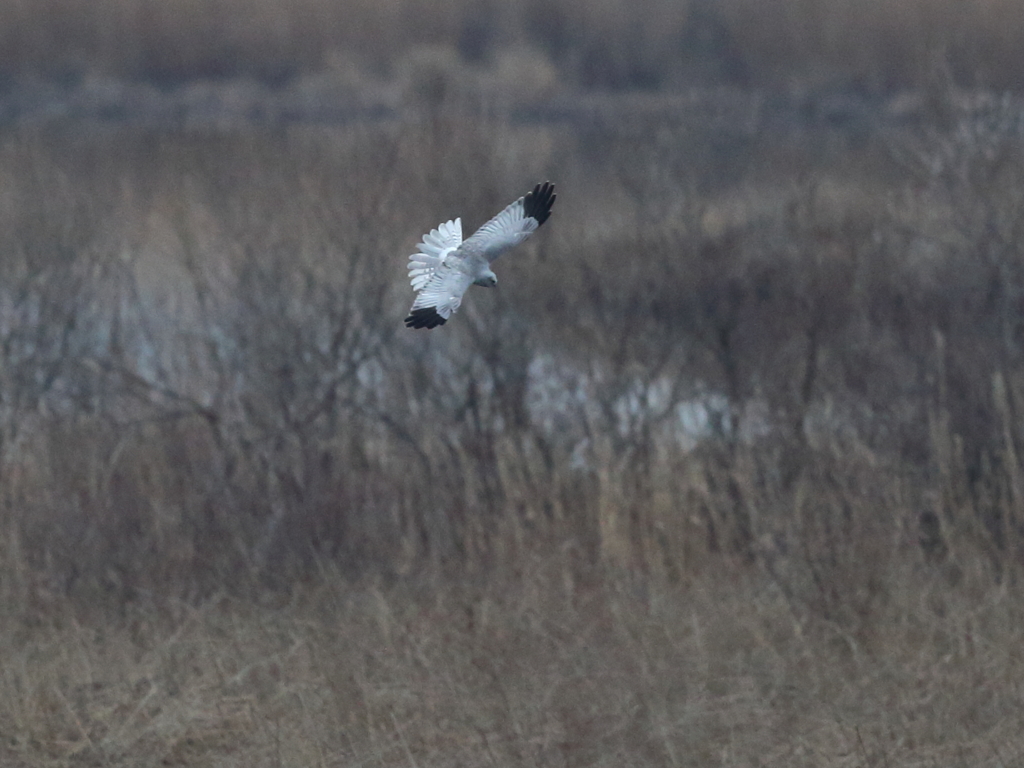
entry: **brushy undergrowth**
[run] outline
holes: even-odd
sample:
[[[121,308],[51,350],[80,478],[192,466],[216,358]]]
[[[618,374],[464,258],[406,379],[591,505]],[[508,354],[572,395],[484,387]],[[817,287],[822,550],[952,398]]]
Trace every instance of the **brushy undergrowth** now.
[[[1020,755],[1020,581],[1024,530],[1020,408],[1024,404],[1021,107],[1009,98],[964,110],[950,102],[942,120],[815,148],[774,142],[753,111],[748,133],[722,134],[684,106],[622,111],[588,126],[511,122],[450,104],[443,110],[339,127],[166,133],[109,128],[4,133],[0,146],[0,723],[4,764],[285,764],[822,765],[1013,764]],[[455,319],[438,332],[412,333],[400,325],[411,299],[403,262],[422,232],[457,214],[470,229],[544,177],[560,185],[555,217],[523,250],[499,264],[500,289],[472,291]]]

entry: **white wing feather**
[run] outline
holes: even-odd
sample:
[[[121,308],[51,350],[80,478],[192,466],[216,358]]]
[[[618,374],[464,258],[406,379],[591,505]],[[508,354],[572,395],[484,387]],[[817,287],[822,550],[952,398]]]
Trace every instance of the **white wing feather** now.
[[[459,308],[464,293],[472,283],[473,278],[468,274],[458,269],[451,263],[441,263],[434,270],[429,280],[417,296],[410,311],[427,308],[433,308],[445,321]]]
[[[540,226],[535,218],[524,215],[524,198],[521,197],[479,228],[463,245],[462,250],[468,253],[476,253],[491,261],[522,242]]]
[[[418,247],[418,252],[410,256],[409,267],[409,277],[414,290],[419,291],[427,286],[435,272],[450,254],[455,251],[462,242],[461,218],[457,218],[441,224],[423,237]]]

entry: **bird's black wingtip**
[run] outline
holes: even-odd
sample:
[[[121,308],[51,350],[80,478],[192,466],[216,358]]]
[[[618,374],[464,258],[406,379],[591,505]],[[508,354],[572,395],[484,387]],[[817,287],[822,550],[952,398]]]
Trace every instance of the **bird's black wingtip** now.
[[[447,320],[438,313],[434,307],[414,309],[404,321],[406,328],[419,329],[430,329],[445,324]]]
[[[552,207],[557,196],[554,192],[555,185],[546,180],[543,184],[537,184],[532,191],[526,194],[523,201],[523,208],[525,216],[534,218],[538,222],[538,226],[542,225],[550,216]]]

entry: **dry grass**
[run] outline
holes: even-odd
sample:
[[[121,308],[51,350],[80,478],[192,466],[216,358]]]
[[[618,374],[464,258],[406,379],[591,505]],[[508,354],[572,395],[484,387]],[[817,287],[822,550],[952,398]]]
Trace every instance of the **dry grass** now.
[[[356,585],[328,572],[316,587],[297,587],[287,602],[255,605],[216,595],[196,605],[132,603],[121,620],[100,622],[60,602],[3,624],[4,672],[0,681],[5,765],[610,765],[1012,765],[1022,754],[1020,703],[1021,605],[1007,591],[951,587],[938,572],[906,570],[894,602],[875,616],[871,639],[854,639],[840,625],[802,618],[773,586],[735,571],[713,569],[682,587],[651,586],[599,572],[579,582],[556,561],[522,562],[530,577],[466,592],[442,583]]]

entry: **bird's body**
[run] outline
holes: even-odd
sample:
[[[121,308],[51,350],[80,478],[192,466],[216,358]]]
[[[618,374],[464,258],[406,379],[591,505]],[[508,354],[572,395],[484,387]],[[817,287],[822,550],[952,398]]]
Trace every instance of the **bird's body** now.
[[[463,242],[461,219],[449,220],[424,236],[417,252],[410,257],[409,274],[412,286],[418,293],[405,324],[411,328],[432,328],[444,324],[460,305],[464,292],[473,284],[488,287],[497,286],[497,278],[489,264],[499,256],[520,243],[547,220],[556,197],[553,184],[545,182],[507,207]]]

